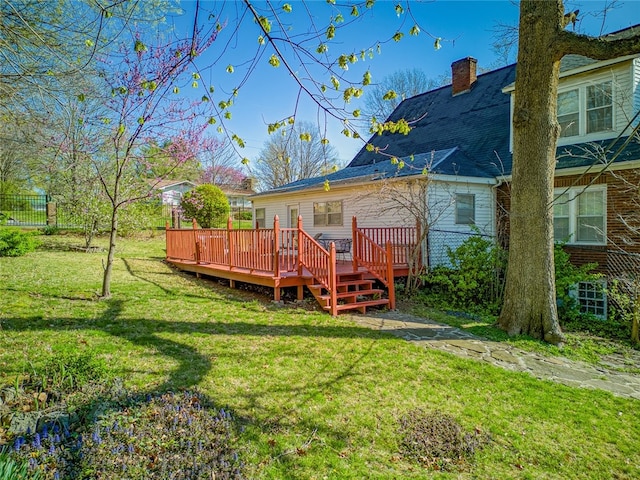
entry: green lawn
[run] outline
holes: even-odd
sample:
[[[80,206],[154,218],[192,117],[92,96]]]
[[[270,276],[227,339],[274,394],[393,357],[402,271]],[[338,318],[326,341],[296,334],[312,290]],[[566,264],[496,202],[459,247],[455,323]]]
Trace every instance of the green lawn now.
[[[87,254],[46,247],[81,241],[68,237],[43,237],[45,248],[21,258],[0,258],[0,384],[11,385],[20,374],[43,363],[56,353],[66,351],[92,351],[102,357],[127,386],[144,392],[198,388],[219,406],[229,407],[244,425],[241,455],[250,466],[250,478],[291,479],[491,478],[561,479],[640,478],[640,442],[639,401],[617,398],[605,392],[575,389],[418,347],[400,339],[357,326],[346,317],[333,318],[322,312],[274,306],[268,299],[180,273],[163,264],[163,236],[121,242],[116,261],[111,300],[97,301],[104,254]],[[493,441],[460,470],[449,473],[435,472],[399,456],[398,418],[415,407],[451,413],[466,429],[487,432]]]

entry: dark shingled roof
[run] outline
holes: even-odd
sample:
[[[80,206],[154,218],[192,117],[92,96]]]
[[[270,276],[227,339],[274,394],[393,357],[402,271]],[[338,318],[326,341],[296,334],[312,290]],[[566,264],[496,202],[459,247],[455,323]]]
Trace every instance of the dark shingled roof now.
[[[432,173],[480,177],[494,177],[511,170],[511,158],[509,147],[510,96],[501,92],[503,87],[513,82],[515,78],[515,64],[497,70],[479,75],[469,92],[453,96],[450,85],[404,100],[388,119],[395,121],[403,118],[412,123],[412,129],[408,135],[386,133],[374,136],[368,141],[389,155],[400,157],[417,156],[428,152],[455,149],[453,153],[432,169]],[[364,147],[346,168],[379,163],[388,160],[388,155],[369,151]]]
[[[345,168],[325,176],[303,179],[265,192],[262,194],[272,194],[293,192],[310,188],[322,188],[327,180],[331,186],[348,183],[372,181],[387,178],[405,177],[413,175],[421,175],[427,170],[432,172],[437,171],[441,165],[450,163],[451,159],[459,158],[457,148],[435,151],[410,157],[404,157],[395,162],[386,156],[382,161],[372,164]],[[255,197],[262,195],[258,193]]]
[[[556,170],[577,167],[602,166],[611,162],[618,163],[640,159],[640,143],[636,138],[620,137],[622,138],[562,146],[558,147],[556,151]]]

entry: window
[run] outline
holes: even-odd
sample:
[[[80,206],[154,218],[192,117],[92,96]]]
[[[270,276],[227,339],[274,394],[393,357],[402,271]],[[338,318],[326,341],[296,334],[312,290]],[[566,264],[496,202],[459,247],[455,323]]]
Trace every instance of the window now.
[[[561,137],[569,137],[609,131],[613,130],[613,94],[611,81],[607,81],[596,84],[588,85],[558,93],[557,118],[561,128]]]
[[[313,204],[314,214],[314,226],[339,226],[343,225],[342,205],[342,201],[334,201],[332,202],[317,202]]]
[[[561,127],[561,136],[564,137],[579,135],[579,90],[575,89],[567,92],[558,93],[557,119]]]
[[[475,223],[475,195],[471,194],[456,194],[455,200],[456,208],[456,215],[455,224],[463,224],[467,225]]]
[[[256,208],[254,214],[254,218],[255,222],[254,222],[257,228],[265,228],[266,225],[265,220],[265,208]]]
[[[555,240],[571,243],[596,244],[606,244],[606,226],[605,222],[606,208],[606,188],[593,187],[586,190],[582,187],[564,189],[556,194],[554,202],[554,234]]]
[[[612,86],[610,81],[587,87],[587,133],[604,131],[612,129]]]
[[[602,319],[606,319],[607,304],[606,299],[605,284],[601,282],[579,282],[576,287],[575,296],[580,306],[580,310],[582,313],[591,314]]]

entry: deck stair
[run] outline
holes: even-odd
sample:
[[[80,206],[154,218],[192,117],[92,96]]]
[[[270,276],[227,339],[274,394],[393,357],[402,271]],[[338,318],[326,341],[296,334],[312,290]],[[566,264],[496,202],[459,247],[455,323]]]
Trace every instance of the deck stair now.
[[[364,279],[364,272],[346,272],[337,274],[336,289],[337,311],[356,310],[362,313],[366,313],[366,308],[373,306],[389,305],[389,299],[382,296],[386,293],[384,289],[374,288],[374,281],[369,279]],[[332,311],[331,300],[331,296],[327,289],[321,284],[308,285],[308,287],[323,309],[328,311]]]

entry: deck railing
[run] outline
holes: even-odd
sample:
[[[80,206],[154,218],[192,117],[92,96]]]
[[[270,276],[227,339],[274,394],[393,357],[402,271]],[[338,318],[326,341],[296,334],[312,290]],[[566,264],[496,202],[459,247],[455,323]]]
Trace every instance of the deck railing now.
[[[389,308],[395,309],[395,297],[393,260],[393,248],[391,243],[387,241],[385,249],[382,247],[373,239],[369,237],[361,230],[355,229],[353,233],[354,237],[354,253],[353,257],[354,269],[356,269],[360,266],[364,267],[388,289]]]
[[[296,272],[300,270],[300,251],[299,246],[301,225],[297,228],[279,228],[279,221],[276,216],[273,229],[264,228],[250,229],[233,229],[230,222],[226,229],[199,229],[195,223],[192,229],[166,229],[167,239],[167,259],[192,261],[199,264],[211,264],[234,268],[240,268],[260,272],[271,273],[277,277],[282,272]]]
[[[204,264],[220,265],[230,269],[240,268],[259,273],[268,273],[279,279],[282,272],[295,272],[302,276],[305,270],[313,276],[316,282],[324,287],[332,297],[331,306],[336,306],[337,261],[335,244],[331,243],[328,250],[302,229],[302,217],[298,218],[297,228],[280,228],[277,215],[274,219],[274,228],[233,229],[230,221],[226,229],[199,229],[195,223],[192,229],[167,229],[167,258]],[[394,276],[394,265],[407,265],[420,235],[420,227],[370,227],[358,228],[355,216],[352,223],[353,243],[352,261],[355,272],[362,266],[388,288],[390,308],[395,308]]]
[[[305,268],[312,274],[316,281],[326,289],[330,297],[331,315],[336,316],[338,312],[337,305],[337,280],[336,257],[336,250],[335,243],[331,243],[328,251],[324,248],[312,237],[302,229],[302,220],[300,216],[298,220],[299,230],[299,261],[300,269]]]
[[[354,242],[355,240],[355,230],[359,231],[379,246],[384,247],[388,244],[391,244],[392,250],[392,263],[395,265],[409,265],[412,250],[417,244],[421,234],[419,224],[415,227],[358,227],[356,217],[353,217],[352,224],[352,229],[354,233]],[[417,263],[420,264],[421,260],[417,258]]]
[[[273,273],[277,275],[279,271],[279,249],[274,249],[277,229],[241,229],[233,230],[230,225],[225,229],[198,229],[194,222],[194,229],[166,229],[167,259],[193,261],[198,264],[211,264],[234,268],[242,268],[258,272]]]

